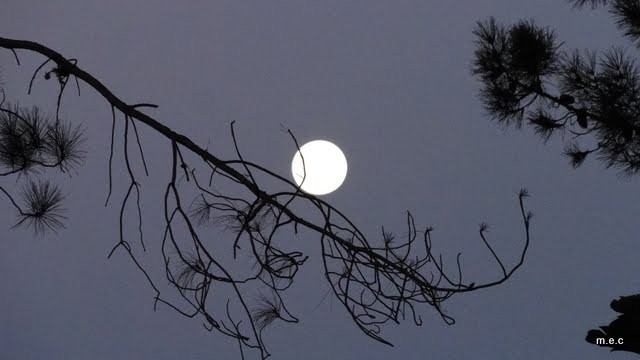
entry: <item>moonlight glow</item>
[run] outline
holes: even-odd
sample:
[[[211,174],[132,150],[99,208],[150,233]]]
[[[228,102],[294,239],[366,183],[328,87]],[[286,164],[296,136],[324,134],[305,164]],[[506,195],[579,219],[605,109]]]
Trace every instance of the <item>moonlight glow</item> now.
[[[315,195],[324,195],[332,192],[341,186],[346,177],[347,171],[347,162],[345,157],[341,150],[335,145],[330,142],[322,140],[316,140],[307,143],[300,147],[300,151],[296,152],[292,162],[292,172],[294,180],[301,188],[305,192]]]

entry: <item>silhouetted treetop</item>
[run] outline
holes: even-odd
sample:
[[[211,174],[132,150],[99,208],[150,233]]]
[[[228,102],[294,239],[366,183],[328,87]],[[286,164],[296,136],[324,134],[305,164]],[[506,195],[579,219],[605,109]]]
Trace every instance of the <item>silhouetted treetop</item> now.
[[[634,61],[622,48],[614,47],[599,55],[591,51],[563,51],[554,31],[538,26],[532,21],[522,21],[509,26],[498,23],[494,18],[478,22],[474,33],[477,43],[471,72],[481,80],[480,98],[487,113],[501,125],[520,127],[526,123],[544,142],[559,133],[565,143],[565,152],[573,167],[580,166],[590,154],[594,154],[608,167],[619,168],[622,175],[632,175],[640,172],[640,87],[638,69]]]

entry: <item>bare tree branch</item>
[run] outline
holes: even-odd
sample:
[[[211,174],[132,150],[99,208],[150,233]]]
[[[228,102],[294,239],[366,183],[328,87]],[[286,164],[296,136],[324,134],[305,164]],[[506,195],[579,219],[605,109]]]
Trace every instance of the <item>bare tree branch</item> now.
[[[452,274],[445,270],[445,260],[432,250],[432,228],[418,229],[411,213],[406,214],[408,234],[404,241],[398,240],[383,228],[381,244],[375,245],[340,211],[322,199],[301,191],[300,187],[286,178],[243,157],[232,122],[230,128],[238,159],[222,160],[138,109],[142,107],[156,107],[151,104],[127,104],[94,77],[79,67],[76,62],[39,43],[0,38],[0,47],[11,50],[27,50],[44,56],[46,60],[33,75],[49,63],[55,65],[45,76],[55,75],[60,85],[56,107],[56,124],[66,82],[72,76],[93,88],[107,101],[112,110],[112,131],[109,161],[109,200],[112,188],[112,163],[117,109],[124,117],[124,162],[129,179],[129,186],[121,204],[119,218],[119,240],[109,255],[123,247],[155,292],[154,305],[164,304],[185,316],[202,318],[205,329],[218,332],[238,342],[242,359],[251,348],[264,360],[270,355],[262,336],[263,331],[276,320],[295,324],[299,321],[287,308],[286,291],[293,283],[300,267],[304,265],[309,256],[280,241],[282,232],[297,234],[300,226],[318,234],[325,277],[334,295],[361,331],[376,341],[391,345],[381,334],[382,326],[389,322],[397,323],[409,316],[417,326],[423,324],[417,308],[421,303],[433,307],[448,325],[455,322],[442,308],[442,303],[451,296],[500,285],[510,278],[523,264],[530,240],[530,215],[525,208],[526,190],[519,193],[519,207],[525,232],[522,251],[516,264],[510,267],[498,256],[485,237],[486,227],[481,227],[480,236],[496,262],[500,275],[489,281],[463,282],[460,254],[456,255],[456,268]],[[144,266],[136,249],[124,234],[127,206],[135,189],[140,247],[145,251],[140,204],[140,187],[128,156],[128,132],[132,123],[145,171],[148,175],[136,124],[138,120],[168,141],[171,151],[171,174],[164,193],[165,232],[160,247],[164,262],[166,279],[179,297],[179,303],[161,297],[160,288]],[[199,233],[196,227],[214,224],[232,233],[227,243],[232,248],[234,265],[247,258],[255,265],[244,273],[234,271]],[[318,212],[322,220],[312,221],[293,211],[293,203],[302,203]],[[288,190],[270,193],[256,183],[260,175],[279,182]],[[209,167],[208,186],[201,181],[195,167],[186,164],[189,155]],[[232,196],[215,188],[221,181],[243,190],[243,195]],[[199,192],[188,209],[182,197],[183,186]],[[76,149],[74,132],[64,128],[70,135],[62,138],[67,144],[64,154]],[[247,294],[258,285],[268,290],[255,300]],[[178,185],[178,171],[183,172],[187,181]],[[298,151],[298,143],[292,132],[286,129]]]

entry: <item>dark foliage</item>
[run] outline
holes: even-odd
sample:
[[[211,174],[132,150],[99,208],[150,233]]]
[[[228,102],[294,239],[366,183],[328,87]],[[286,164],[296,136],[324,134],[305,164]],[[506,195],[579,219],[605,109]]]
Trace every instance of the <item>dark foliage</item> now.
[[[25,226],[33,228],[36,234],[42,234],[46,230],[55,230],[63,227],[63,221],[65,217],[63,214],[62,202],[64,198],[60,190],[49,182],[41,182],[37,183],[31,180],[23,187],[22,196],[24,203],[23,209],[18,214],[18,221],[13,227]]]
[[[28,178],[21,191],[22,207],[17,203],[7,190],[0,186],[0,190],[10,201],[16,210],[18,220],[14,226],[31,228],[37,236],[48,230],[56,230],[64,226],[64,219],[62,203],[64,197],[56,185],[44,180],[35,181],[29,177],[33,175],[41,176],[41,171],[48,168],[56,168],[65,173],[81,165],[85,154],[83,147],[85,139],[81,129],[60,120],[55,121],[45,115],[36,107],[26,108],[15,105],[5,104],[3,91],[0,103],[0,177],[15,175],[18,181],[23,176]]]
[[[640,294],[629,296],[622,296],[618,299],[612,301],[610,305],[612,309],[621,314],[608,325],[595,329],[589,331],[586,337],[586,341],[592,344],[604,347],[609,347],[613,351],[626,351],[640,354]]]
[[[478,23],[474,33],[477,45],[472,71],[482,82],[480,98],[488,114],[501,125],[520,127],[525,123],[546,142],[555,134],[560,134],[566,143],[565,152],[574,167],[580,166],[590,154],[595,154],[606,166],[619,169],[622,175],[634,175],[640,171],[640,80],[635,60],[621,48],[615,46],[599,55],[590,51],[563,51],[553,31],[537,26],[531,21],[523,21],[511,26],[499,24],[494,18]],[[578,1],[573,4],[579,7],[589,3],[594,6],[607,4],[603,2]],[[612,4],[613,9],[631,5],[619,1]],[[625,10],[627,15],[631,14],[630,10]],[[629,24],[631,30],[636,25]]]
[[[6,169],[0,176],[4,176],[15,173],[20,173],[24,174],[44,168],[53,168],[57,167],[64,172],[74,169],[82,165],[85,153],[83,147],[85,140],[82,129],[78,126],[74,127],[63,121],[55,121],[42,113],[39,108],[33,107],[29,109],[14,105],[9,105],[5,107],[0,102],[0,165]]]

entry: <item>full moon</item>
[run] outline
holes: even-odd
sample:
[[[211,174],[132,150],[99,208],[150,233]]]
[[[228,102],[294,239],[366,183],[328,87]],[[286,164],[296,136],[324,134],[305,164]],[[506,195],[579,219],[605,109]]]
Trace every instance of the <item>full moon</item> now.
[[[294,180],[303,191],[313,195],[324,195],[332,192],[339,188],[345,179],[347,172],[347,162],[343,153],[337,146],[330,142],[323,140],[315,140],[302,145],[294,156],[291,167]]]

